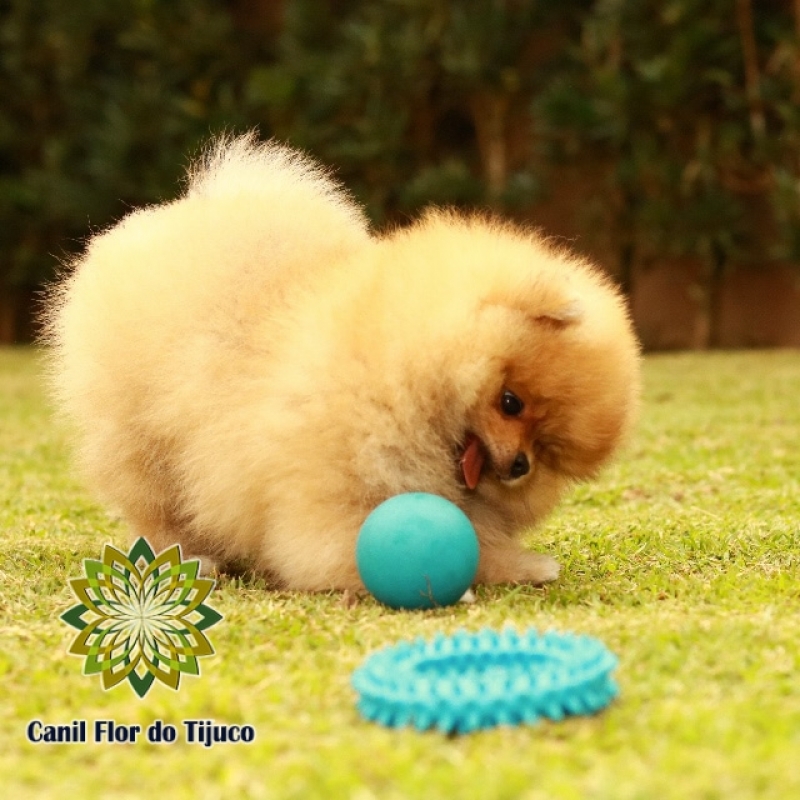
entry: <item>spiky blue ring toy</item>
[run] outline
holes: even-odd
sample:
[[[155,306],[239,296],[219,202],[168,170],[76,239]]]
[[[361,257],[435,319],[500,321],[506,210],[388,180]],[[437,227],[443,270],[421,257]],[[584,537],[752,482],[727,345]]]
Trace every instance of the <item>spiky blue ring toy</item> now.
[[[569,715],[595,713],[607,705],[619,692],[611,673],[619,661],[601,642],[589,636],[552,632],[541,634],[532,628],[521,634],[511,628],[500,633],[489,628],[473,634],[461,631],[451,636],[438,635],[431,641],[402,642],[375,652],[352,675],[352,685],[359,694],[358,708],[364,717],[390,727],[414,726],[420,731],[435,727],[446,733],[465,733],[501,725],[532,724],[542,717],[558,721]]]

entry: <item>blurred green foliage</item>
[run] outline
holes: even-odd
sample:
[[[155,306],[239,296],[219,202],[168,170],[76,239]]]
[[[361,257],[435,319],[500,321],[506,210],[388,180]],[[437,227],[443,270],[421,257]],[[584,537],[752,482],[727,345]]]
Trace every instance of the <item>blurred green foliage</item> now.
[[[533,163],[523,158],[509,160],[500,152],[501,165],[492,166],[491,149],[506,151],[513,118],[512,103],[526,112],[529,100],[545,85],[546,69],[531,70],[529,51],[538,31],[546,31],[571,16],[568,3],[560,10],[541,0],[473,0],[468,4],[443,0],[385,0],[318,3],[314,0],[290,0],[286,5],[285,25],[271,76],[285,90],[270,119],[277,134],[313,151],[335,165],[377,222],[404,217],[430,202],[467,206],[486,205],[511,210],[523,208],[540,197],[541,189]]]
[[[0,0],[0,283],[33,283],[52,274],[56,260],[79,249],[86,234],[123,215],[130,207],[173,196],[190,152],[212,131],[227,126],[248,126],[241,104],[242,80],[254,62],[271,58],[268,44],[234,30],[232,18],[220,3],[197,0],[82,0],[74,3],[55,0]]]
[[[600,0],[583,20],[580,40],[572,45],[567,65],[534,101],[552,147],[550,157],[577,159],[589,155],[609,163],[609,191],[620,200],[620,212],[641,250],[698,255],[722,260],[798,259],[800,151],[800,53],[797,36],[800,6],[776,0],[638,0]],[[748,86],[747,41],[754,47],[751,82]]]
[[[559,189],[560,170],[567,165],[595,176],[577,189],[579,201],[602,208],[601,226],[612,232],[622,262],[666,252],[694,255],[721,264],[735,260],[800,259],[800,55],[796,3],[789,0],[533,0],[220,0],[0,0],[0,286],[33,285],[53,274],[57,261],[80,249],[87,234],[122,216],[130,207],[173,197],[188,159],[214,132],[255,128],[309,150],[336,169],[379,223],[401,221],[427,202],[490,207],[521,215]],[[278,26],[262,26],[252,12],[260,7],[281,18]]]

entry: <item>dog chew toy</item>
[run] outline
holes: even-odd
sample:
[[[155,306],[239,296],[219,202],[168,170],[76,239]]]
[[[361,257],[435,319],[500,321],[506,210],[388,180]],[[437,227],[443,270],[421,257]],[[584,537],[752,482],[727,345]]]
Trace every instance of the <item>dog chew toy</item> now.
[[[470,587],[478,567],[479,547],[475,530],[467,516],[454,504],[440,496],[424,493],[407,493],[390,498],[372,511],[361,527],[356,546],[356,563],[361,578],[366,588],[381,602],[393,608],[416,609],[450,605],[458,601]]]
[[[439,635],[428,641],[402,642],[375,652],[352,674],[352,685],[359,695],[358,709],[366,719],[391,727],[411,726],[421,731],[434,728],[448,734],[463,734],[500,725],[533,724],[542,717],[557,721],[569,715],[593,714],[604,708],[619,692],[611,673],[619,661],[597,638],[569,633],[547,632],[541,635],[533,628],[521,634],[509,627],[502,632],[486,629],[476,633],[458,632],[451,636]]]

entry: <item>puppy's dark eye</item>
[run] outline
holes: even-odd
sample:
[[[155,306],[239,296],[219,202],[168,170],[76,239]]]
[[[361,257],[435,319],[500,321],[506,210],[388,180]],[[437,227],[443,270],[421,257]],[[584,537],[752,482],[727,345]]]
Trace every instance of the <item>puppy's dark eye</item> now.
[[[524,403],[514,394],[510,390],[505,390],[501,397],[501,410],[506,416],[513,417],[519,416],[524,409]]]

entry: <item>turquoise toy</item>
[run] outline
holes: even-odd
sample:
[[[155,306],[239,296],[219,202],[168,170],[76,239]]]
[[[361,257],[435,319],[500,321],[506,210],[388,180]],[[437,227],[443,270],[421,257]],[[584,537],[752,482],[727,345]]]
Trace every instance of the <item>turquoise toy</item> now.
[[[521,633],[511,628],[500,632],[488,628],[477,633],[458,632],[450,637],[440,634],[428,641],[401,642],[373,653],[352,675],[352,684],[358,694],[358,708],[366,719],[391,727],[412,727],[418,730],[436,729],[447,734],[463,734],[500,725],[532,724],[543,718],[558,721],[570,715],[594,714],[610,703],[618,694],[618,686],[611,674],[619,662],[601,641],[589,636],[550,631],[540,635],[534,628]]]
[[[472,584],[478,567],[479,547],[475,530],[467,516],[455,505],[442,497],[425,493],[407,493],[390,498],[373,510],[361,527],[356,546],[356,560],[359,573],[365,586],[379,601],[392,608],[421,609],[450,605],[458,601]]]

